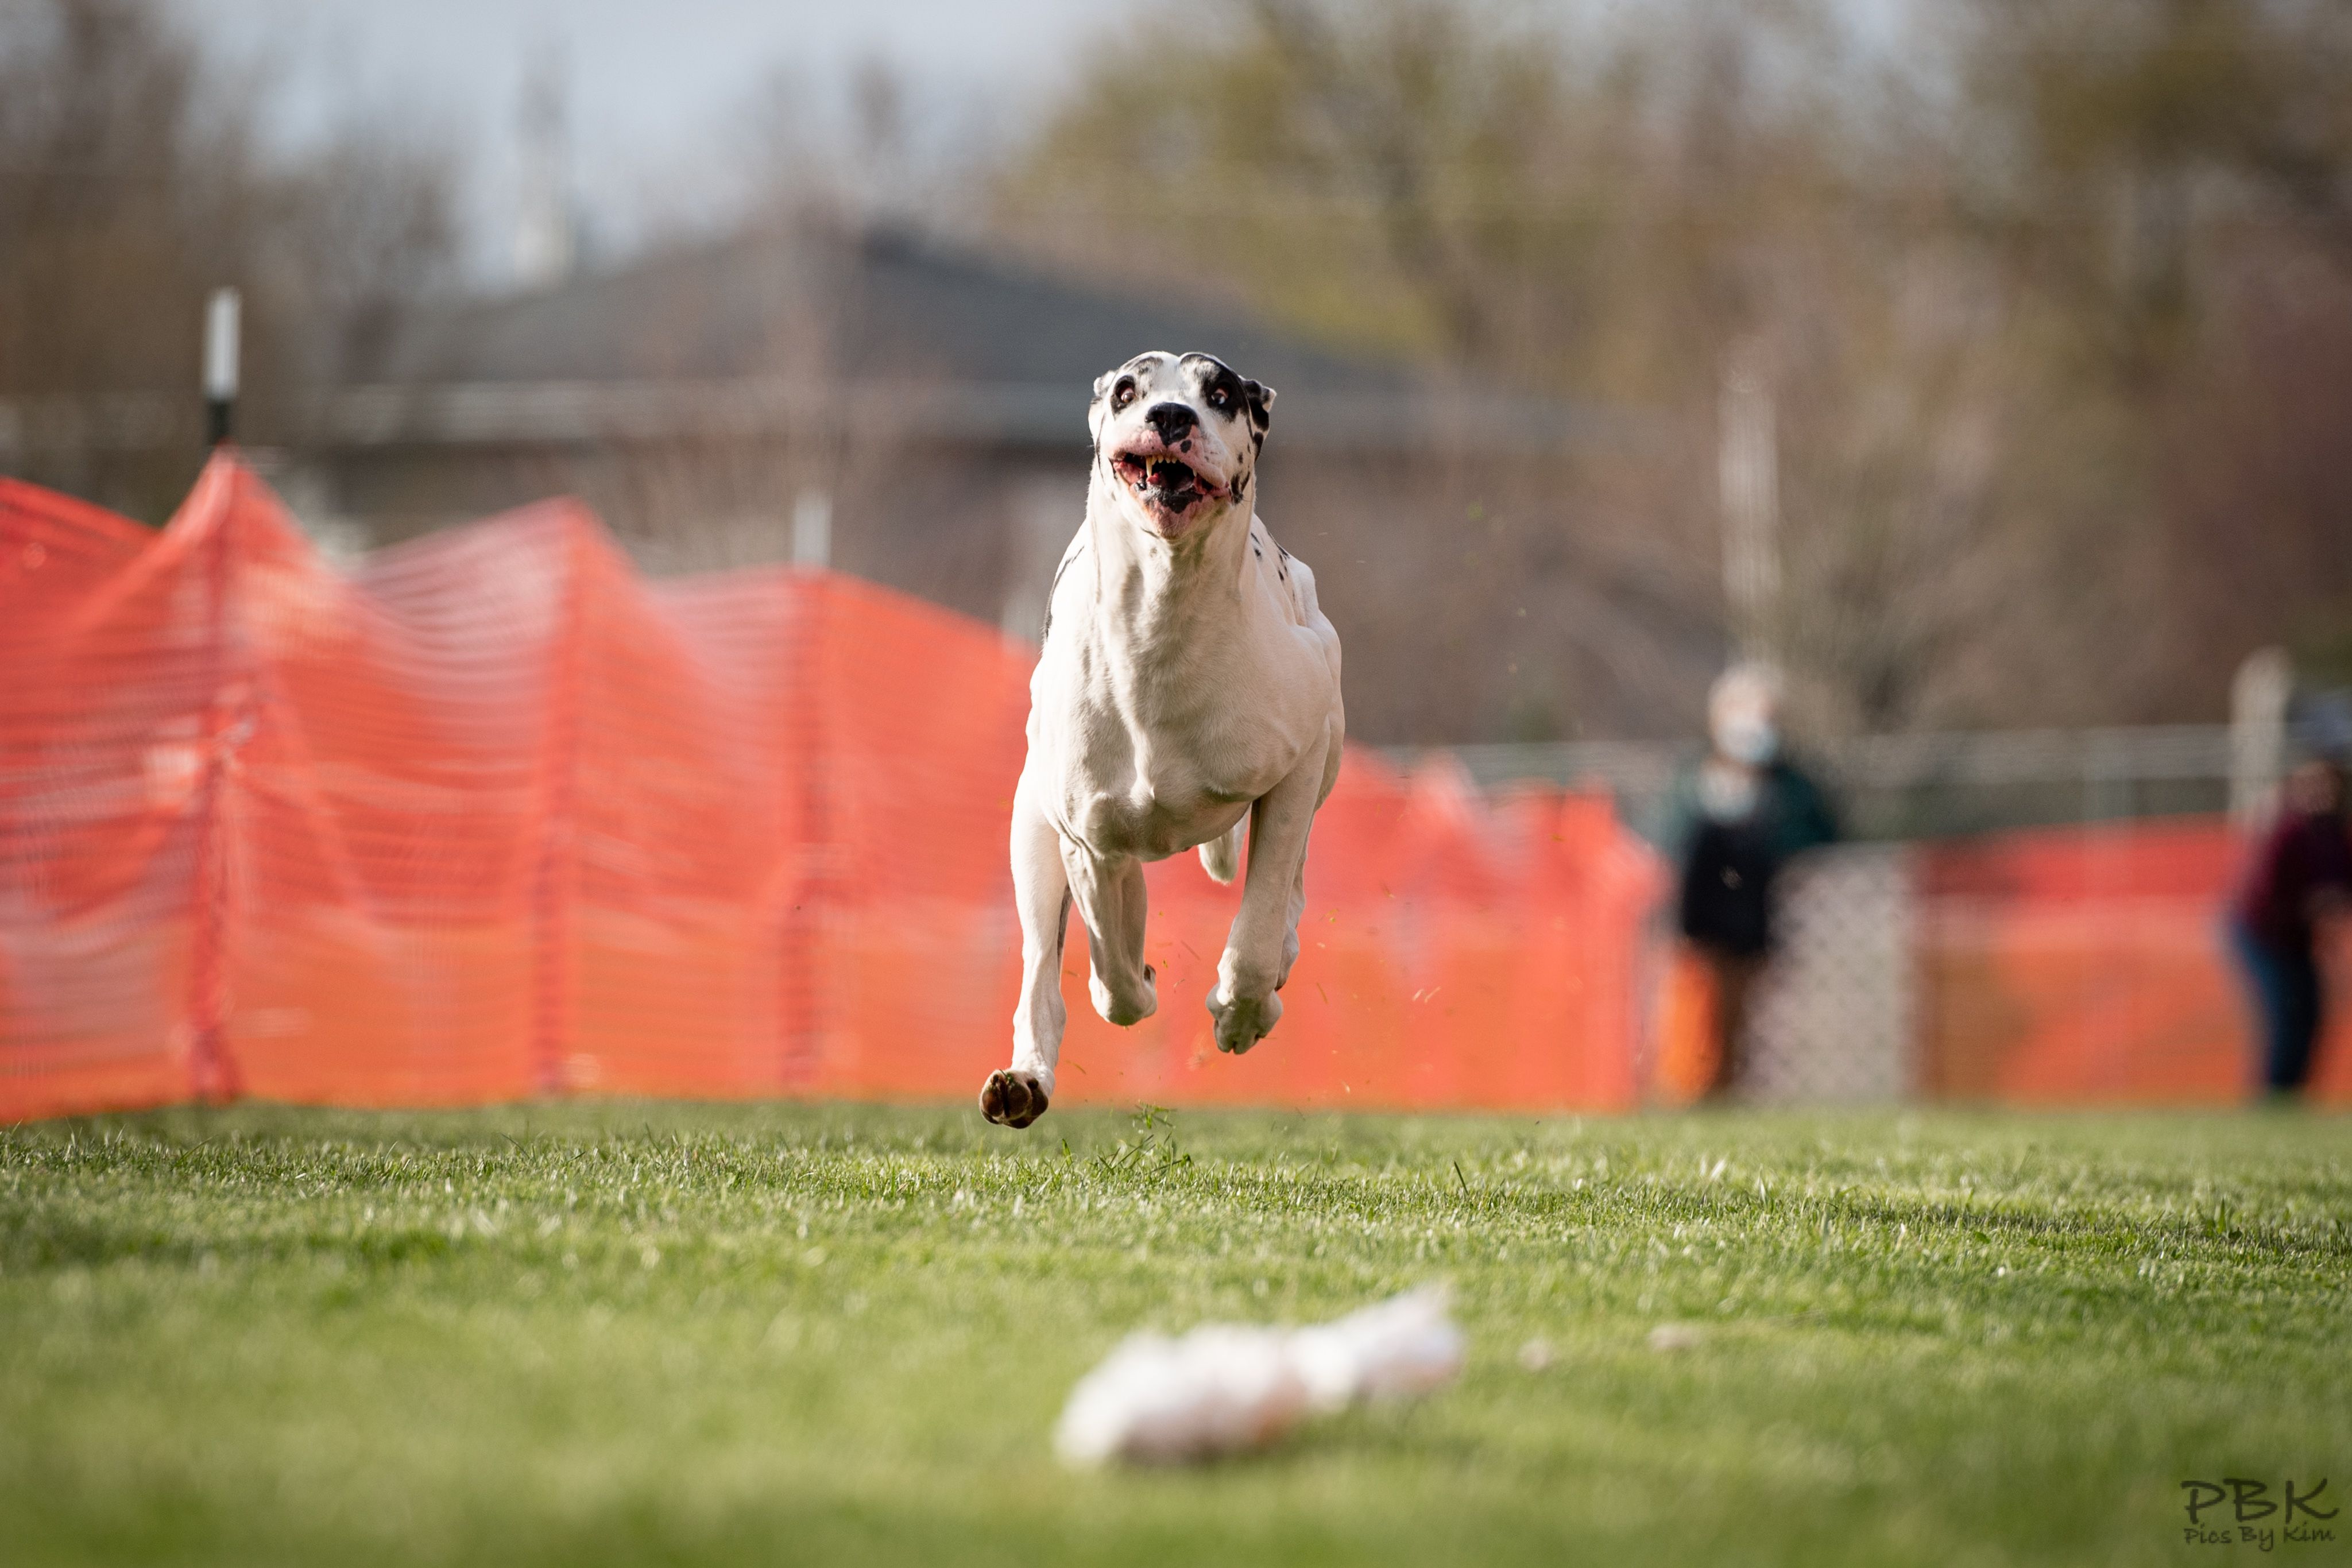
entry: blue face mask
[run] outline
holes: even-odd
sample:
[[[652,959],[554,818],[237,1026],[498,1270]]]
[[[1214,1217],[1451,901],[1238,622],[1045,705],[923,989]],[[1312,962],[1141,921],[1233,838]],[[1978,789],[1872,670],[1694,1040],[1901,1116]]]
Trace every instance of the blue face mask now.
[[[1717,727],[1715,738],[1717,747],[1727,758],[1750,768],[1759,768],[1770,762],[1777,754],[1779,744],[1778,729],[1768,720],[1757,716],[1739,715],[1727,718]]]

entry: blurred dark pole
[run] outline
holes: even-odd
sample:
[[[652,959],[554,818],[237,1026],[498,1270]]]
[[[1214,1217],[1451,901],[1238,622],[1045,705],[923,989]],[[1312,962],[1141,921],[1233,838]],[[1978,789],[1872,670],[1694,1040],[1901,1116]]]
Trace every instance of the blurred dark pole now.
[[[203,361],[203,388],[207,412],[207,445],[215,448],[232,440],[235,401],[238,391],[240,296],[235,287],[218,287],[210,295],[205,320]]]

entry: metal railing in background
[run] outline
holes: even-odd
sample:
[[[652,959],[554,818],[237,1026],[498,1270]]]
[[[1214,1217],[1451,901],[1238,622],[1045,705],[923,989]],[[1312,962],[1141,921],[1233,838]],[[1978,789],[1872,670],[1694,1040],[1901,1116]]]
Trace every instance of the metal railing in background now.
[[[2008,828],[2219,811],[2230,803],[2233,756],[2231,727],[2217,725],[1890,734],[1848,737],[1804,748],[1799,756],[1837,796],[1842,817],[1854,838],[1883,840],[1984,831]],[[1654,830],[1675,776],[1699,755],[1697,742],[1595,741],[1391,749],[1390,759],[1407,768],[1450,757],[1485,790],[1521,781],[1601,786],[1614,794],[1628,822],[1647,832]]]

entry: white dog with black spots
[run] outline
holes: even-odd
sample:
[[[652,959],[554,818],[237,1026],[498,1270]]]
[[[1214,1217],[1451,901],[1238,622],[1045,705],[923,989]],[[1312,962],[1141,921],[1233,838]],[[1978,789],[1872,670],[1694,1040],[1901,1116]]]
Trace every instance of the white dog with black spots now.
[[[1318,606],[1312,573],[1276,543],[1255,512],[1255,472],[1276,394],[1205,353],[1145,352],[1097,380],[1088,417],[1095,447],[1086,518],[1057,568],[1040,660],[1033,675],[1027,756],[1013,800],[1011,858],[1023,941],[1023,976],[1010,1067],[990,1074],[979,1100],[989,1121],[1025,1128],[1048,1108],[1066,1020],[1060,982],[1066,913],[1074,901],[1088,935],[1093,1005],[1112,1024],[1129,1026],[1157,1010],[1154,969],[1144,962],[1145,863],[1196,848],[1212,877],[1230,883],[1248,862],[1240,902],[1207,1003],[1220,1051],[1248,1051],[1280,1019],[1282,988],[1297,956],[1308,831],[1339,769],[1344,732],[1339,637]]]

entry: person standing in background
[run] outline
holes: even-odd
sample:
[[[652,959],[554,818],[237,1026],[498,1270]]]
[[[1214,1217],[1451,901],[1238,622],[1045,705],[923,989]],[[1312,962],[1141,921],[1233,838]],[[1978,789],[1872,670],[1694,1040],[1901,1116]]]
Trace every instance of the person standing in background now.
[[[2316,759],[2299,765],[2285,780],[2277,815],[2258,839],[2231,911],[2229,933],[2254,1002],[2261,1035],[2263,1084],[2273,1096],[2291,1096],[2302,1091],[2309,1078],[2313,1048],[2324,1022],[2324,997],[2316,949],[2317,927],[2327,915],[2340,912],[2352,894],[2352,831],[2347,831],[2345,770],[2336,760]]]
[[[1835,819],[1822,789],[1783,753],[1779,724],[1781,692],[1777,675],[1766,666],[1743,663],[1727,671],[1709,691],[1709,753],[1677,780],[1669,801],[1665,845],[1678,867],[1677,924],[1683,937],[1711,977],[1716,1054],[1706,1098],[1724,1098],[1738,1080],[1750,996],[1772,948],[1772,891],[1780,873],[1793,856],[1837,838]]]

